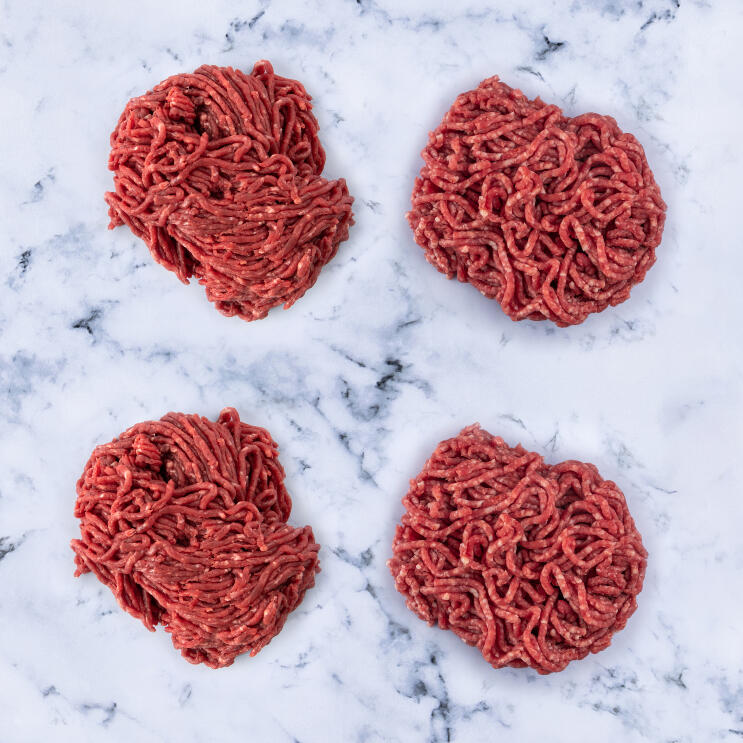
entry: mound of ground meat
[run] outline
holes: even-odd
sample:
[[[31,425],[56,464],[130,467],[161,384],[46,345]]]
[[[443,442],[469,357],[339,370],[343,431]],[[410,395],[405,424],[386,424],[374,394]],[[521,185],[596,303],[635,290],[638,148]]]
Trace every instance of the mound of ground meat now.
[[[310,527],[296,528],[286,523],[292,509],[275,443],[265,430],[243,423],[234,409],[227,408],[214,423],[200,416],[169,413],[158,421],[142,422],[94,450],[77,485],[76,517],[80,520],[81,539],[72,540],[77,576],[91,571],[112,591],[122,608],[152,630],[161,623],[187,661],[217,668],[231,665],[240,653],[256,654],[281,630],[290,612],[300,604],[307,589],[314,585],[319,549]]]
[[[311,110],[311,98],[299,82],[275,75],[270,62],[260,61],[249,75],[228,67],[202,66],[193,73],[173,76],[127,104],[111,137],[110,169],[114,172],[115,191],[106,194],[112,228],[124,223],[146,243],[154,259],[186,282],[194,275],[205,288],[207,296],[222,314],[252,320],[263,318],[274,305],[289,307],[314,284],[323,266],[334,257],[352,222],[352,200],[344,180],[329,181],[321,176],[326,156],[318,138],[318,123]]]
[[[571,460],[548,466],[538,454],[508,444],[474,425],[462,430],[458,436],[440,443],[403,500],[405,512],[394,536],[393,557],[388,564],[398,589],[410,609],[429,624],[454,631],[464,642],[477,647],[494,668],[530,666],[543,674],[564,670],[568,663],[604,649],[636,609],[645,574],[647,554],[621,491],[613,482],[603,480],[593,465]]]
[[[664,226],[666,207],[640,144],[631,134],[622,132],[612,117],[591,113],[572,118],[564,116],[560,108],[533,100],[492,76],[475,89],[460,95],[430,138],[422,154],[424,165],[415,183],[408,220],[429,262],[448,277],[471,283],[487,297],[496,299],[511,319],[551,320],[561,327],[580,323],[590,314],[625,301],[655,261]]]

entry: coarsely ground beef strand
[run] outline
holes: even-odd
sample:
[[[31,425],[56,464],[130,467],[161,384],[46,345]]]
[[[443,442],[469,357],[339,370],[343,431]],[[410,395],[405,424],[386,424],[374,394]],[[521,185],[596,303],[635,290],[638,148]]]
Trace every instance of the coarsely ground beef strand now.
[[[479,648],[486,660],[496,668],[530,666],[543,674],[562,670],[572,661],[606,648],[637,607],[636,598],[643,585],[647,555],[622,493],[613,482],[603,480],[594,465],[573,461],[548,466],[538,454],[508,445],[475,425],[462,430],[458,436],[440,443],[404,498],[405,513],[396,530],[389,567],[410,609],[429,624],[452,630],[465,642]]]
[[[630,134],[621,131],[612,117],[591,113],[572,118],[565,117],[559,107],[532,100],[493,77],[458,97],[422,152],[424,167],[415,183],[408,220],[429,262],[448,277],[471,283],[485,296],[496,299],[511,319],[551,320],[561,327],[580,323],[590,314],[629,299],[631,287],[642,281],[655,260],[664,227],[666,209],[640,143]]]
[[[265,430],[242,423],[235,409],[227,408],[214,423],[200,416],[169,413],[160,420],[136,424],[111,442],[95,448],[77,485],[76,517],[80,519],[81,538],[72,541],[78,576],[91,571],[113,592],[122,608],[152,630],[161,622],[186,660],[216,668],[231,665],[237,655],[247,652],[254,656],[281,630],[289,613],[299,605],[319,570],[317,545],[310,527],[296,528],[286,524],[292,507],[274,442]]]
[[[334,257],[352,222],[352,200],[344,180],[329,181],[320,176],[326,162],[309,96],[299,82],[275,75],[269,61],[258,62],[250,75],[228,67],[202,66],[192,74],[175,75],[127,104],[111,137],[110,169],[114,172],[115,191],[106,194],[112,228],[124,223],[147,244],[154,259],[186,282],[194,275],[205,288],[207,296],[225,316],[236,315],[248,321],[263,318],[274,305],[289,307],[314,284],[323,266]]]

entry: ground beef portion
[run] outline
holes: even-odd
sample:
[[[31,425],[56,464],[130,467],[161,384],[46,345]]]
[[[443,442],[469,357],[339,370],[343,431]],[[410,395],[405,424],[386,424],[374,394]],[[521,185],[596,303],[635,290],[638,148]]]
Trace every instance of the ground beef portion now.
[[[392,559],[388,563],[399,592],[405,597],[408,607],[429,624],[452,630],[466,643],[478,647],[486,660],[496,668],[529,666],[544,674],[563,670],[569,662],[606,648],[637,607],[636,598],[643,585],[647,554],[621,491],[613,482],[602,479],[594,465],[573,461],[548,466],[538,454],[514,447],[474,425],[462,430],[458,436],[440,443],[403,500],[405,511],[394,538]]]
[[[296,528],[285,524],[292,509],[275,443],[265,430],[241,422],[236,410],[227,408],[215,423],[199,416],[169,413],[160,420],[136,424],[111,442],[95,448],[77,485],[76,517],[80,519],[81,538],[72,541],[77,576],[91,571],[113,592],[122,608],[152,630],[160,622],[186,659],[215,668],[229,666],[240,653],[256,654],[281,630],[289,613],[299,605],[319,570],[317,545],[310,527]]]
[[[529,99],[492,76],[475,89],[460,95],[430,138],[422,154],[424,165],[415,183],[408,220],[429,262],[448,277],[471,283],[487,297],[496,299],[511,319],[551,320],[560,326],[579,324],[590,314],[625,301],[655,261],[664,226],[666,207],[640,144],[631,134],[622,132],[613,118],[593,113],[569,118],[556,106]]]
[[[186,282],[194,275],[205,288],[207,296],[223,314],[250,320],[263,318],[274,305],[289,307],[314,284],[323,266],[334,257],[352,222],[352,200],[344,180],[328,181],[320,175],[326,162],[309,96],[299,82],[275,75],[270,62],[260,61],[249,75],[228,67],[202,66],[193,73],[173,76],[127,104],[111,137],[110,169],[114,172],[115,191],[106,194],[112,228],[124,223],[147,244],[154,259]]]

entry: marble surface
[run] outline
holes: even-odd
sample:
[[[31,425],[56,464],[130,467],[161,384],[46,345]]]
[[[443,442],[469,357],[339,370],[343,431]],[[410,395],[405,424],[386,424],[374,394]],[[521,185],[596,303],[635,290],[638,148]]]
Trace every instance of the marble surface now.
[[[487,3],[375,0],[119,3],[3,1],[0,5],[0,281],[0,741],[450,741],[736,741],[743,737],[741,488],[743,295],[735,278],[743,269],[739,224],[741,3],[668,0]],[[608,650],[547,678],[524,670],[493,670],[455,637],[424,625],[404,607],[385,566],[406,485],[438,441],[474,421],[555,461],[571,457],[591,461],[624,489],[651,556],[638,612]],[[568,330],[531,322],[514,323],[471,287],[447,281],[426,263],[403,218],[425,138],[457,94],[493,73],[529,94],[562,104],[570,115],[592,109],[612,115],[643,142],[670,212],[657,264],[629,301]],[[288,312],[277,310],[253,325],[218,315],[198,285],[184,286],[158,266],[126,229],[106,230],[107,138],[126,100],[167,76],[208,62],[250,69],[260,57],[271,59],[280,74],[301,79],[314,97],[331,177],[345,176],[355,197],[356,227],[314,288]],[[74,484],[92,447],[136,422],[176,410],[214,416],[227,404],[272,432],[280,446],[297,524],[311,523],[323,547],[318,582],[281,633],[260,655],[220,671],[188,665],[163,633],[148,634],[92,576],[73,580]]]

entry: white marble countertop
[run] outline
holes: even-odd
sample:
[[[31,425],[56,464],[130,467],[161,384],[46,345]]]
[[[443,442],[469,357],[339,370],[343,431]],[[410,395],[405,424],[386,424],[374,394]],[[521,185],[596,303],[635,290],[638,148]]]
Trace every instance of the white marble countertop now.
[[[743,294],[735,277],[743,270],[740,225],[741,3],[667,0],[488,3],[375,0],[119,3],[5,1],[0,6],[0,280],[0,742],[35,741],[436,741],[736,741],[743,736],[741,491]],[[656,266],[626,303],[565,331],[544,323],[514,323],[470,286],[448,282],[425,262],[404,219],[421,148],[455,95],[494,73],[529,94],[563,105],[569,114],[590,110],[611,114],[643,143],[670,211]],[[638,612],[608,650],[546,678],[528,670],[494,670],[453,635],[427,627],[406,609],[385,567],[401,497],[437,442],[474,421],[555,461],[579,457],[622,486],[651,556]],[[270,58],[279,74],[300,79],[314,97],[331,177],[345,176],[355,200],[356,226],[314,288],[292,309],[251,324],[218,315],[196,283],[187,288],[155,263],[128,230],[107,231],[108,137],[126,100],[168,76],[206,62],[249,69],[257,59]],[[311,523],[321,544],[322,574],[281,634],[260,654],[219,672],[185,663],[164,632],[147,633],[92,576],[73,579],[74,485],[90,450],[135,422],[176,410],[215,417],[226,404],[270,430],[280,445],[296,524]]]

